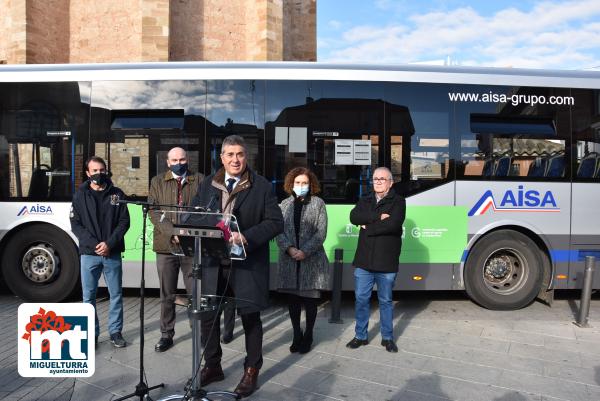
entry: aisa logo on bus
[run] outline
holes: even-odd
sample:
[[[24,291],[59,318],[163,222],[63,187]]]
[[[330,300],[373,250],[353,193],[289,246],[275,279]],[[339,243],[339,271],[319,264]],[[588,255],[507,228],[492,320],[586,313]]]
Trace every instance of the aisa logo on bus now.
[[[491,209],[497,212],[556,212],[560,211],[552,191],[525,190],[523,186],[519,185],[517,191],[509,190],[505,191],[501,198],[500,204],[496,202],[492,190],[487,190],[468,213],[468,217],[482,215]]]
[[[37,205],[28,206],[26,205],[21,208],[17,215],[18,216],[24,216],[32,214],[37,215],[43,215],[54,214],[50,205],[45,205],[35,204]]]

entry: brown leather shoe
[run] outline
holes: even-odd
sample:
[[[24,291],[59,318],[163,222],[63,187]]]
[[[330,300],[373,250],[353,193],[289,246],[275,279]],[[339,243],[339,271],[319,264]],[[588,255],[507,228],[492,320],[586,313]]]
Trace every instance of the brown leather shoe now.
[[[219,365],[215,367],[209,367],[205,366],[201,371],[200,383],[202,387],[211,383],[224,380],[225,377],[221,366]]]
[[[255,391],[257,387],[257,381],[259,369],[251,367],[245,368],[244,374],[242,378],[237,386],[234,391],[237,394],[241,397],[247,397]]]

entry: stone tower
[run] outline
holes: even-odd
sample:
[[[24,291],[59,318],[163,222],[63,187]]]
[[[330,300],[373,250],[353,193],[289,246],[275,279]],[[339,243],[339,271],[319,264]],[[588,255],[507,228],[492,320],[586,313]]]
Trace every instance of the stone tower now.
[[[0,0],[0,63],[16,64],[186,61],[316,61],[316,0],[104,0],[100,1],[80,0]]]

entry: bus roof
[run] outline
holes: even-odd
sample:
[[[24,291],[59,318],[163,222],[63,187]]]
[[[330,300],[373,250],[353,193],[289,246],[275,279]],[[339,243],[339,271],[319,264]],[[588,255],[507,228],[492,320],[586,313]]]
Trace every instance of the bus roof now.
[[[600,89],[600,71],[551,70],[533,69],[481,67],[377,64],[341,64],[314,62],[160,62],[142,63],[54,64],[0,65],[0,82],[43,82],[117,80],[195,80],[199,79],[224,80],[242,79],[255,80],[320,80],[353,81],[413,82],[462,84],[507,85],[578,88]]]

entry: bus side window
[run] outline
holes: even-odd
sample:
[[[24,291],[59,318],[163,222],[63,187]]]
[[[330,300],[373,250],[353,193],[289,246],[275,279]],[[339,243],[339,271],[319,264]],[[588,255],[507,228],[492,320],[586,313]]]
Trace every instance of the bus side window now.
[[[545,176],[554,178],[559,177],[563,177],[565,172],[565,154],[558,154],[551,157],[548,161],[548,166],[546,170]]]
[[[29,186],[28,199],[34,201],[39,201],[46,200],[48,197],[49,177],[47,173],[51,171],[48,165],[40,165],[33,170]]]
[[[590,152],[582,158],[579,164],[577,171],[577,178],[592,178],[597,170],[598,154],[597,152]]]
[[[461,142],[461,159],[466,162],[465,177],[471,176],[475,179],[508,180],[519,180],[525,178],[533,180],[541,180],[545,178],[560,179],[568,179],[570,175],[570,168],[567,149],[571,134],[569,125],[571,108],[567,105],[542,104],[525,107],[517,103],[507,102],[464,102],[457,104],[457,119]],[[460,90],[476,93],[489,93],[507,96],[520,95],[533,95],[547,97],[563,94],[567,97],[568,91],[564,89],[546,88],[512,87],[466,85]],[[475,167],[481,164],[481,170]]]
[[[547,164],[547,158],[543,157],[536,157],[534,161],[529,165],[528,173],[527,174],[528,177],[542,177],[544,176]]]
[[[75,156],[73,142],[76,138],[87,138],[89,108],[82,84],[78,82],[55,82],[50,83],[0,83],[0,195],[2,199],[38,201],[71,201],[73,186],[73,173],[71,169]]]

